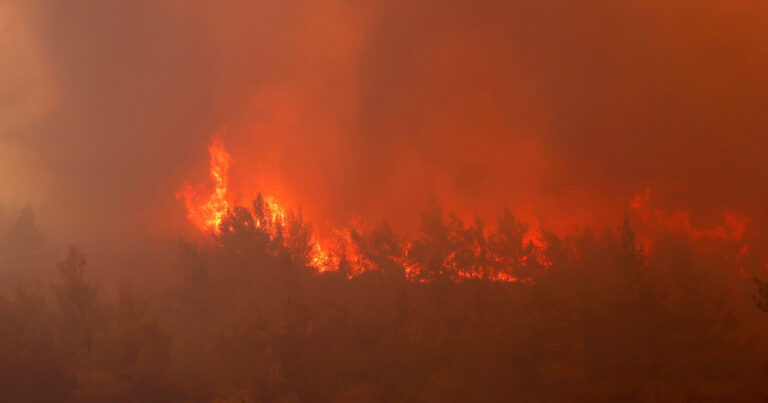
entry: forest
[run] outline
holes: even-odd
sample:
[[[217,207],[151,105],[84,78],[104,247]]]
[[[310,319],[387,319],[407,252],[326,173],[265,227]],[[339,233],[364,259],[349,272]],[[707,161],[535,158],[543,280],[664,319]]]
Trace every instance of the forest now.
[[[768,0],[315,0],[110,0],[0,0],[0,402],[237,402],[768,402]]]
[[[738,274],[740,268],[760,263],[726,245],[702,249],[682,234],[670,233],[653,238],[653,248],[642,247],[629,215],[608,230],[584,229],[565,235],[540,227],[541,242],[528,239],[529,227],[505,209],[490,226],[479,219],[467,224],[432,199],[421,209],[420,231],[407,237],[395,233],[387,223],[351,229],[335,270],[320,272],[311,265],[313,228],[298,211],[281,220],[269,214],[260,195],[251,205],[232,207],[209,239],[179,241],[170,282],[161,285],[162,292],[140,293],[141,284],[109,291],[114,285],[94,282],[92,275],[103,268],[88,266],[88,251],[73,245],[61,256],[50,256],[32,208],[25,208],[4,226],[0,285],[0,402],[93,402],[208,401],[212,402],[557,401],[763,401],[768,398],[767,283]],[[52,259],[59,261],[49,270],[40,267]]]

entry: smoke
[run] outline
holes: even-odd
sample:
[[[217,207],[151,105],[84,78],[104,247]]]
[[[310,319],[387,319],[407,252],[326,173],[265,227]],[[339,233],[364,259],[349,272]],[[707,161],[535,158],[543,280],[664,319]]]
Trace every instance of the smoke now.
[[[760,1],[567,1],[277,2],[231,1],[227,2],[151,1],[111,2],[33,0],[4,3],[0,11],[0,28],[13,39],[3,40],[0,85],[0,166],[4,200],[32,199],[47,227],[66,239],[82,242],[151,237],[172,238],[187,229],[184,205],[173,197],[184,181],[199,182],[206,178],[206,146],[218,130],[233,157],[232,188],[247,199],[260,190],[303,208],[309,218],[321,224],[346,222],[354,213],[370,219],[387,218],[407,230],[416,223],[416,212],[430,193],[464,216],[496,214],[505,203],[529,220],[540,214],[556,225],[616,223],[634,195],[650,186],[658,205],[690,211],[692,227],[715,227],[726,209],[756,213],[766,201],[768,135],[766,122],[768,53],[768,8]]]

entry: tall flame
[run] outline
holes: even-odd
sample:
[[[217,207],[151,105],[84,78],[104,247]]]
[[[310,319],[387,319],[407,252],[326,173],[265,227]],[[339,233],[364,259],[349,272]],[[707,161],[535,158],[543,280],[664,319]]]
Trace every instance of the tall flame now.
[[[235,204],[228,196],[229,185],[228,176],[232,159],[221,141],[216,138],[208,148],[210,159],[210,176],[213,182],[213,191],[201,185],[195,186],[185,184],[176,196],[184,200],[190,221],[201,230],[219,235],[223,229],[222,224]],[[725,212],[725,222],[712,228],[695,228],[691,225],[690,214],[687,210],[672,211],[652,208],[650,204],[651,199],[650,188],[646,188],[644,193],[639,193],[629,201],[629,206],[644,222],[652,227],[681,231],[694,239],[713,239],[736,242],[742,240],[748,220],[736,213]],[[365,233],[364,222],[360,220],[347,227],[333,230],[331,238],[319,238],[315,235],[311,235],[306,264],[319,272],[340,271],[351,277],[373,269],[372,264],[360,251],[353,240],[352,233]],[[288,245],[292,242],[291,236],[303,237],[307,234],[295,235],[289,228],[295,224],[293,212],[288,212],[273,196],[260,196],[259,212],[254,223],[255,227],[267,232],[270,236]],[[519,278],[507,272],[481,273],[456,267],[456,275],[460,279],[484,278],[501,282],[528,282],[529,278]],[[403,267],[406,277],[414,280],[418,278],[418,268],[411,264],[406,257],[411,247],[411,243],[405,242],[396,260]],[[528,231],[523,240],[523,244],[541,251],[545,246],[540,234],[536,229]],[[534,252],[533,257],[538,265],[545,268],[551,264],[544,255]],[[652,241],[642,236],[640,241],[646,251],[652,250]],[[749,248],[744,242],[739,254],[744,258]],[[473,252],[480,258],[485,252],[481,247]],[[296,239],[304,243],[308,239]],[[301,226],[301,214],[298,219]]]
[[[208,148],[210,159],[210,176],[213,181],[214,187],[209,196],[205,197],[202,186],[193,186],[186,183],[176,196],[184,200],[190,221],[203,231],[211,231],[217,234],[221,233],[221,224],[231,206],[227,198],[228,188],[228,174],[232,158],[221,141],[216,138]],[[313,246],[310,256],[310,265],[322,272],[335,269],[334,260],[328,250],[313,239]],[[267,220],[274,224],[285,226],[287,222],[287,214],[285,209],[274,197],[265,196],[263,200],[268,215]],[[268,224],[256,222],[256,227],[262,227]]]
[[[176,197],[184,199],[190,221],[201,229],[206,231],[211,230],[218,233],[220,225],[229,208],[229,203],[226,198],[228,187],[228,172],[231,161],[231,157],[220,140],[215,140],[208,148],[210,156],[210,174],[214,184],[214,190],[207,199],[200,196],[200,188],[186,184]]]
[[[201,185],[193,186],[186,183],[176,196],[185,202],[190,221],[204,232],[212,232],[218,235],[222,233],[222,226],[231,208],[236,207],[234,202],[228,198],[228,174],[232,159],[221,141],[215,139],[208,148],[210,159],[210,176],[213,181],[213,191],[208,191]],[[307,264],[319,272],[343,270],[347,276],[355,276],[372,269],[371,262],[361,255],[353,241],[351,234],[365,232],[365,226],[361,220],[347,228],[335,229],[332,237],[322,239],[312,235]],[[278,235],[283,242],[291,243],[291,233],[277,233],[293,225],[293,213],[289,213],[273,196],[262,196],[260,207],[261,211],[254,223],[255,227],[264,230],[277,240]],[[484,275],[474,274],[458,268],[457,277],[464,279],[484,277],[498,282],[515,282],[521,280],[510,274],[501,272],[493,275]],[[418,268],[411,264],[406,257],[412,244],[405,242],[396,262],[403,267],[407,278],[415,280],[418,276]],[[530,231],[524,239],[524,243],[539,248],[544,246],[538,231]],[[548,262],[540,261],[541,266],[548,266]],[[483,250],[477,250],[477,255],[483,254]]]

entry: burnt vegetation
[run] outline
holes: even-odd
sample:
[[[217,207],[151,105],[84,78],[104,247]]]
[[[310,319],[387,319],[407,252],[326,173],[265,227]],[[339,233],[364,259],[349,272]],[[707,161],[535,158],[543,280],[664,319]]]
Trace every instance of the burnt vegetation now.
[[[42,237],[30,208],[9,224],[2,254],[4,286],[0,306],[0,401],[213,401],[217,402],[292,401],[378,402],[387,401],[760,401],[768,398],[765,371],[768,348],[762,311],[768,309],[768,285],[756,278],[758,287],[738,274],[728,247],[703,253],[682,237],[670,235],[656,240],[652,252],[642,249],[628,219],[611,231],[581,231],[564,237],[542,227],[540,244],[525,239],[529,229],[506,210],[492,226],[477,220],[469,225],[431,200],[421,213],[421,230],[407,241],[385,224],[351,230],[336,270],[320,273],[310,265],[313,231],[300,213],[290,213],[285,220],[273,219],[259,197],[251,206],[232,208],[209,243],[180,242],[173,278],[158,295],[136,296],[130,289],[108,295],[90,276],[100,268],[89,268],[82,250],[72,247],[56,267],[52,284],[11,280],[13,272],[35,270],[46,260]]]

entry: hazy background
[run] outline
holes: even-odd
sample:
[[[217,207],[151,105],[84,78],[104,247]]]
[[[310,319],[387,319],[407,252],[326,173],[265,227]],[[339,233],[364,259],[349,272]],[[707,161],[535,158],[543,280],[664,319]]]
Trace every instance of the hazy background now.
[[[768,213],[768,45],[768,2],[763,0],[315,1],[0,0],[0,401],[337,401],[768,401]],[[301,207],[314,229],[292,215],[280,216],[262,208],[230,210],[215,234],[200,231],[188,220],[185,203],[174,196],[187,184],[210,188],[208,147],[217,135],[232,156],[228,202],[247,202],[260,190],[287,207]],[[457,211],[465,225],[444,214]],[[374,226],[385,217],[393,226]]]
[[[257,189],[299,206],[319,225],[347,222],[354,213],[373,221],[386,216],[401,229],[415,228],[417,211],[429,193],[464,215],[492,215],[505,203],[529,219],[539,213],[557,226],[618,223],[632,197],[650,187],[656,208],[690,212],[692,226],[703,229],[722,224],[724,211],[737,211],[757,226],[767,198],[768,106],[768,5],[761,1],[398,1],[194,1],[0,1],[0,201],[7,216],[29,201],[48,235],[61,241],[79,243],[98,254],[123,242],[172,241],[192,229],[175,194],[184,182],[207,182],[207,144],[218,130],[235,160],[232,170],[233,191],[249,199]]]

